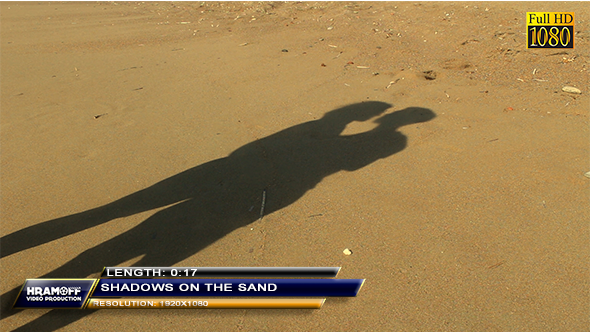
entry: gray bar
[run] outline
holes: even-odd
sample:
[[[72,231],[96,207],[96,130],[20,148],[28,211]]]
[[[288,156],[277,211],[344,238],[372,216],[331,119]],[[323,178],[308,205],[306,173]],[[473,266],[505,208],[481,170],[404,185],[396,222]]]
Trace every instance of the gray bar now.
[[[307,278],[335,278],[341,267],[105,267],[100,278],[176,278],[225,277],[252,277],[275,278],[287,277],[290,278],[296,277]]]

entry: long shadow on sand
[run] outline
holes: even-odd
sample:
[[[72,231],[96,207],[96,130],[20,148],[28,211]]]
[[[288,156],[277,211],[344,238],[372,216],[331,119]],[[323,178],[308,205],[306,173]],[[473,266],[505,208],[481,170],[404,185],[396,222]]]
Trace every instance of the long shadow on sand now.
[[[340,171],[354,171],[406,148],[406,137],[396,130],[402,126],[430,120],[436,116],[431,110],[416,107],[408,108],[384,115],[376,119],[377,127],[367,132],[345,136],[340,135],[347,125],[354,121],[366,121],[385,112],[392,105],[381,102],[364,102],[346,106],[326,113],[321,119],[297,125],[243,146],[226,157],[194,167],[111,203],[90,210],[37,224],[5,236],[1,238],[1,256],[6,257],[13,254],[93,227],[120,218],[162,207],[167,207],[156,213],[132,229],[84,252],[41,278],[67,278],[84,277],[100,271],[105,266],[114,266],[143,255],[134,266],[173,266],[233,231],[257,220],[260,212],[262,191],[266,190],[265,214],[273,213],[295,202],[325,177]],[[54,310],[23,326],[18,330],[53,331],[89,315],[92,311]],[[18,312],[10,309],[19,289],[14,289],[2,295],[2,320]]]

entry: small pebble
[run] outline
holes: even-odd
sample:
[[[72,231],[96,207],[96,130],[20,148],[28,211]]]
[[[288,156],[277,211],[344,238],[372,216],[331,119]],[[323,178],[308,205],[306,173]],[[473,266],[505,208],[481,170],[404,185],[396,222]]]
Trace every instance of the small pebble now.
[[[586,172],[585,175],[586,177],[590,178],[590,171],[588,172]]]
[[[562,88],[562,91],[575,94],[580,94],[582,93],[581,90],[578,89],[574,87],[566,86]]]
[[[282,52],[288,52],[288,50],[286,49],[282,49]]]
[[[352,251],[347,248],[343,250],[344,255],[347,255],[348,256],[352,254]]]

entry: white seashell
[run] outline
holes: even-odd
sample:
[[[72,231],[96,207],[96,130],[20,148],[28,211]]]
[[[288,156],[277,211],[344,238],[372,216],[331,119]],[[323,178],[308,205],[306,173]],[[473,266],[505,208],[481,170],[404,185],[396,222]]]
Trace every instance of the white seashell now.
[[[574,87],[566,86],[562,88],[562,91],[575,94],[580,94],[582,93],[581,90],[578,89]]]

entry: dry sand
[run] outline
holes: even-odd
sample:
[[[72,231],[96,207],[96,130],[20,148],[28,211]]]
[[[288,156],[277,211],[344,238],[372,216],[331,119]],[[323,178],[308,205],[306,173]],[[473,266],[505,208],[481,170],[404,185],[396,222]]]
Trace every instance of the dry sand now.
[[[589,326],[589,179],[583,176],[589,167],[588,7],[582,3],[343,3],[4,3],[1,9],[1,140],[2,330],[67,331],[144,330],[197,331],[385,331],[583,331]],[[126,266],[144,262],[186,266],[342,266],[339,278],[367,278],[358,298],[329,298],[321,310],[296,310],[8,311],[6,305],[26,277],[94,277],[104,264]],[[575,11],[575,50],[534,50],[526,48],[526,11]],[[415,106],[437,115],[422,123],[357,121],[352,117],[337,118],[332,137],[299,125],[322,118],[326,112],[367,100],[391,104],[387,115]],[[269,173],[268,214],[256,221],[263,182]],[[196,188],[186,202],[176,188],[195,188],[205,183],[212,187],[209,197]],[[176,221],[189,219],[206,231],[194,235]],[[237,186],[224,189],[232,196],[218,195],[227,178]],[[560,91],[564,85],[581,89],[580,96]],[[263,161],[272,159],[283,167],[269,166]],[[182,232],[181,240],[173,241],[172,232]],[[378,134],[374,144],[366,138]],[[338,155],[336,147],[349,154]]]

